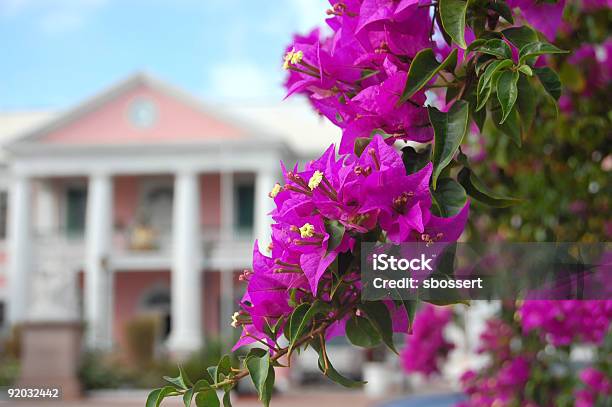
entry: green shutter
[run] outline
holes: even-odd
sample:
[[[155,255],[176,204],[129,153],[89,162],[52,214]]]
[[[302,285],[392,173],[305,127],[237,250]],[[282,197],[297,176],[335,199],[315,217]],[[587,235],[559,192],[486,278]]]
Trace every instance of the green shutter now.
[[[238,233],[247,233],[252,232],[254,220],[254,185],[250,184],[241,184],[236,186],[236,196],[237,200],[236,205],[236,228]]]
[[[67,189],[66,202],[67,202],[66,209],[66,232],[68,237],[78,237],[83,236],[85,229],[85,220],[87,197],[87,192],[85,188],[79,187],[70,187]]]

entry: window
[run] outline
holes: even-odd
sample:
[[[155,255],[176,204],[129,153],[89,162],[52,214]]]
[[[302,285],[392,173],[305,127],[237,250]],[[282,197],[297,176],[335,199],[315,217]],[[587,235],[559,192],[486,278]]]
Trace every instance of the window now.
[[[235,225],[238,232],[244,232],[249,233],[253,231],[254,215],[254,187],[253,183],[244,183],[236,185]]]
[[[131,103],[128,109],[128,116],[130,121],[136,128],[143,129],[151,128],[156,123],[158,114],[156,106],[153,101],[143,98],[138,98]]]
[[[67,188],[66,195],[66,232],[68,237],[79,237],[83,236],[85,229],[85,222],[87,198],[87,191],[85,187],[78,187],[72,186]]]
[[[171,315],[170,311],[171,305],[171,297],[170,290],[167,286],[161,285],[156,285],[150,289],[141,297],[140,304],[141,302],[140,309],[146,313],[154,312],[160,317],[161,327],[160,332],[163,340],[167,339],[170,333],[171,327]]]

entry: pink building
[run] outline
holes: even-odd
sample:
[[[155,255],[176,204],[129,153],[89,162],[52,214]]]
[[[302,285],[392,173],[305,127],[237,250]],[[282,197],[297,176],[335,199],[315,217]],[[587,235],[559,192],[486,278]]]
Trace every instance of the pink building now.
[[[0,137],[4,137],[0,186],[0,236],[4,239],[0,248],[0,300],[5,327],[29,319],[37,272],[67,276],[78,288],[79,311],[87,325],[87,344],[97,348],[109,348],[121,342],[125,323],[136,315],[151,312],[160,313],[165,325],[162,339],[171,351],[184,352],[198,349],[205,336],[220,334],[229,328],[229,318],[243,289],[236,276],[249,266],[254,239],[266,246],[269,220],[265,215],[273,204],[267,194],[279,177],[279,161],[293,162],[308,159],[334,140],[335,130],[322,126],[310,111],[302,115],[302,108],[257,108],[209,109],[191,97],[145,75],[136,75],[63,114],[27,114],[28,126],[19,122],[19,115],[0,114]],[[16,130],[34,127],[16,137]]]

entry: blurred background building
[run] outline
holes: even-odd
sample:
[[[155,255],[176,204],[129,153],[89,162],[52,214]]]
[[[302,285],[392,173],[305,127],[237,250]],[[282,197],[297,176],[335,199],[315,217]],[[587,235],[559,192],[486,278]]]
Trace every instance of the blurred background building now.
[[[249,266],[254,240],[267,241],[271,203],[268,193],[280,177],[278,162],[303,162],[314,157],[321,145],[330,144],[337,132],[299,105],[219,108],[205,105],[190,95],[145,74],[136,74],[63,112],[24,111],[0,114],[2,149],[1,235],[3,239],[1,282],[2,321],[5,326],[25,321],[36,301],[36,273],[64,273],[76,283],[79,312],[87,326],[87,342],[90,347],[108,349],[122,342],[125,323],[140,314],[156,314],[162,323],[159,340],[172,351],[187,352],[200,349],[204,335],[215,336],[228,332],[230,317],[242,292],[236,276]]]

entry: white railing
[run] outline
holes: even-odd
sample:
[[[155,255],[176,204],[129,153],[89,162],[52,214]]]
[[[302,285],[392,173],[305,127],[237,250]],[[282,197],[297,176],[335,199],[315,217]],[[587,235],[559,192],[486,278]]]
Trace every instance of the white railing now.
[[[154,269],[170,269],[172,262],[172,237],[170,233],[156,235],[149,245],[144,245],[140,248],[131,244],[130,235],[124,230],[116,230],[113,235],[112,248],[109,258],[112,266],[117,269],[145,270]],[[201,234],[201,249],[203,268],[208,269],[238,269],[250,267],[254,240],[252,232],[235,232],[228,236],[214,230],[210,230]],[[84,237],[75,236],[70,237],[61,232],[38,234],[34,238],[33,254],[35,263],[48,258],[64,259],[71,268],[83,268],[85,253],[85,244]]]

